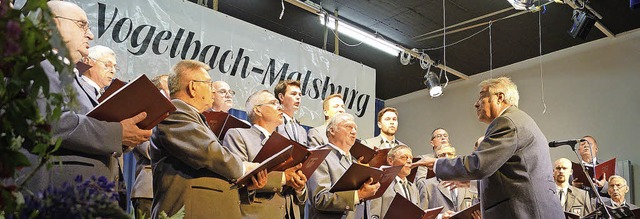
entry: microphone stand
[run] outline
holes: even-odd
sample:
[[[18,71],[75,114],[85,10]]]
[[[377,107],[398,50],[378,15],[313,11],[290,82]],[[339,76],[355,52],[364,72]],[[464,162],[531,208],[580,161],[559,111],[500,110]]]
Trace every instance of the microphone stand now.
[[[599,193],[599,191],[595,185],[589,174],[586,170],[583,162],[581,157],[577,151],[575,147],[575,144],[571,145],[570,145],[577,157],[581,166],[582,170],[585,174],[592,190],[595,193],[596,197],[596,212],[597,210],[599,205],[603,206],[604,209],[607,216],[606,218],[612,219],[610,218],[612,218],[611,214],[606,206],[605,206],[601,196]],[[592,150],[593,148],[590,142],[586,141],[590,146],[590,151],[592,159],[593,167],[593,174],[595,177],[595,159],[593,159],[593,152]],[[602,216],[598,213],[596,213],[596,218],[601,218],[598,216]]]

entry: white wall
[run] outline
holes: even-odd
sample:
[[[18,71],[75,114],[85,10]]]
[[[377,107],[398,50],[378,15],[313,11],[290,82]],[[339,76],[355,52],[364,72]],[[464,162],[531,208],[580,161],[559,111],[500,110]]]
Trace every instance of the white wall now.
[[[640,31],[635,31],[619,35],[614,38],[606,38],[549,54],[543,56],[493,70],[493,77],[507,75],[518,85],[520,96],[520,108],[533,117],[549,141],[581,137],[585,135],[593,135],[598,141],[600,150],[597,156],[601,159],[609,159],[616,156],[618,160],[630,160],[635,170],[635,201],[640,200],[640,145],[634,139],[640,135]],[[397,135],[399,139],[413,147],[414,155],[432,152],[429,143],[431,131],[437,127],[443,127],[448,130],[452,144],[457,148],[459,154],[469,154],[472,150],[474,141],[484,133],[487,125],[478,122],[473,105],[477,99],[479,90],[477,86],[480,81],[490,77],[490,72],[471,76],[469,80],[452,83],[444,90],[444,95],[431,100],[426,89],[385,101],[386,105],[398,108],[400,128]],[[550,149],[552,161],[563,156],[577,162],[576,157],[568,146]],[[542,98],[543,93],[546,106],[545,113]]]

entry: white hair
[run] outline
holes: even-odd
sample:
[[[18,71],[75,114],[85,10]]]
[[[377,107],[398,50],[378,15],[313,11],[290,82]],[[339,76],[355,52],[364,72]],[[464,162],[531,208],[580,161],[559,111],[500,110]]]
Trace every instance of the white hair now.
[[[255,117],[256,116],[253,110],[258,104],[262,104],[260,102],[260,98],[263,93],[271,93],[267,90],[259,90],[248,97],[245,104],[245,111],[247,112],[247,116],[249,120],[253,125]]]
[[[88,49],[89,54],[88,55],[91,59],[95,59],[93,60],[99,59],[107,55],[111,55],[115,57],[115,55],[116,55],[114,51],[108,47],[100,45],[96,45]]]
[[[505,103],[518,107],[519,95],[516,85],[512,82],[510,78],[506,77],[501,77],[497,78],[488,79],[483,81],[479,84],[480,88],[487,88],[489,92],[493,94],[496,93],[503,93],[505,96]]]

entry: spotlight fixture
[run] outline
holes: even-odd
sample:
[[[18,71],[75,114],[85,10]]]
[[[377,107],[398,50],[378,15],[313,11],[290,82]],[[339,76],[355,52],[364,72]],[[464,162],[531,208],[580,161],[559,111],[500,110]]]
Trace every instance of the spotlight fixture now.
[[[517,10],[529,10],[529,9],[533,4],[533,0],[506,0]]]
[[[424,77],[424,83],[429,91],[429,93],[432,98],[441,96],[443,92],[443,88],[440,84],[440,79],[434,72],[428,71],[427,72]]]
[[[403,49],[400,53],[400,63],[403,65],[409,65],[414,63],[415,61],[414,57],[412,57],[410,53],[404,50]],[[416,53],[418,53],[418,49],[415,48],[410,51],[412,51]]]
[[[589,32],[595,23],[597,18],[586,10],[579,10],[577,9],[573,11],[572,21],[573,19],[573,24],[571,28],[568,32],[573,38],[580,38],[585,40]]]

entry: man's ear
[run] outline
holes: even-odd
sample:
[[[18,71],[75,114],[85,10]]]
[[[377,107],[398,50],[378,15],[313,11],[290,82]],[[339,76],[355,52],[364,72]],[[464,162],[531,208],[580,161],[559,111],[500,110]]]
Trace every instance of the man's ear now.
[[[506,98],[504,93],[497,93],[496,95],[498,98],[498,102],[504,103]]]
[[[381,128],[382,124],[379,120],[377,123],[378,128],[380,128],[381,130],[382,126]]]
[[[279,93],[277,98],[278,98],[279,101],[282,102],[284,98],[284,94],[283,93]]]
[[[188,96],[191,97],[197,96],[196,95],[195,83],[192,82],[194,81],[189,81],[186,87],[186,91]]]

